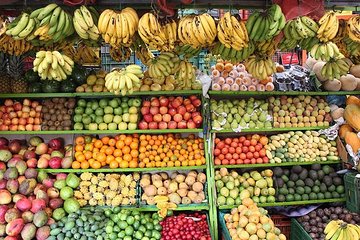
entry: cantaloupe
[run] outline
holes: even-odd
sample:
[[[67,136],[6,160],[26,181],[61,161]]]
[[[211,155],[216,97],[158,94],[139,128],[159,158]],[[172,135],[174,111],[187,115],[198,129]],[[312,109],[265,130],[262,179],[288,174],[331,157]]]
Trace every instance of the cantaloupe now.
[[[357,86],[357,82],[354,76],[350,74],[346,74],[348,75],[341,76],[339,80],[340,80],[341,84],[341,89],[345,91],[351,91],[355,90]]]
[[[339,91],[341,89],[342,85],[340,81],[336,79],[332,80],[329,80],[325,82],[324,82],[323,86],[325,90],[330,91]]]
[[[316,59],[309,57],[311,58],[308,58],[305,62],[304,67],[305,67],[311,71],[312,71],[314,66],[317,62],[317,60],[314,60]]]
[[[322,77],[321,70],[325,64],[325,62],[319,62],[315,63],[313,67],[313,71],[318,79],[318,80],[323,82],[327,80],[329,80],[324,77],[323,75]]]
[[[360,78],[360,64],[356,65],[351,66],[351,67],[349,72],[354,76]]]
[[[360,90],[360,78],[356,78],[355,76],[356,83],[357,81],[357,86],[355,90]]]

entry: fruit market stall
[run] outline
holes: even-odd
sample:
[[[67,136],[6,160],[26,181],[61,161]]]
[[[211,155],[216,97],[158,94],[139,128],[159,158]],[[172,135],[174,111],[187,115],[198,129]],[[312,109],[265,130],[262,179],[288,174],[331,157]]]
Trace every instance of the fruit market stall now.
[[[86,239],[163,240],[186,239],[202,240],[219,239],[249,240],[266,239],[282,240],[287,239],[360,239],[359,213],[360,187],[359,173],[360,127],[360,18],[355,2],[319,2],[319,6],[305,2],[284,6],[283,2],[241,1],[234,3],[199,1],[117,2],[109,0],[97,1],[8,1],[0,2],[0,142],[0,238],[5,240]],[[345,17],[340,15],[346,10],[352,11]]]

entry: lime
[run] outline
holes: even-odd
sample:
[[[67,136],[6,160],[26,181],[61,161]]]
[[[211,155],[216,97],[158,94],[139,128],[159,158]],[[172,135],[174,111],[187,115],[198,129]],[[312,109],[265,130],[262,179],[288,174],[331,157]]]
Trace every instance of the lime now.
[[[141,225],[138,230],[138,231],[142,231],[140,232],[145,233],[146,229],[146,227],[142,225]]]
[[[139,221],[135,221],[133,225],[134,229],[136,229],[137,230],[140,226],[140,222]]]
[[[161,233],[159,231],[155,230],[153,230],[152,233],[152,237],[157,238],[155,239],[160,239],[161,237]]]
[[[116,215],[113,215],[110,217],[112,221],[117,222],[119,221],[119,219],[118,215],[114,214]]]
[[[116,232],[120,232],[121,230],[119,226],[117,225],[116,224],[113,228],[113,231]]]
[[[110,219],[107,223],[108,226],[114,226],[116,224],[111,220]]]
[[[162,226],[160,224],[156,224],[155,226],[154,224],[154,229],[158,231],[161,231],[162,230]]]
[[[125,240],[132,240],[132,237],[130,236],[126,236],[122,239]]]
[[[152,235],[152,231],[150,230],[148,230],[143,234],[147,237],[151,237]]]
[[[105,216],[109,217],[111,214],[112,213],[110,209],[107,209],[104,211],[105,215]]]
[[[111,233],[108,235],[109,239],[114,240],[118,239],[117,238],[117,234],[113,232],[114,233]]]
[[[127,218],[128,217],[127,214],[120,214],[122,213],[118,214],[120,220],[125,221]]]
[[[168,210],[167,212],[167,216],[172,216],[173,215],[173,211],[172,210]]]

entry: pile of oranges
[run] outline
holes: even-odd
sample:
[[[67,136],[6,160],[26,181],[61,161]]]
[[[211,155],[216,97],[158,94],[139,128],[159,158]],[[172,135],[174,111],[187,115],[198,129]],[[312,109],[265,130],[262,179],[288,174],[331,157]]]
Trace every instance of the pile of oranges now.
[[[195,137],[195,135],[190,135],[186,138],[182,138],[180,134],[169,134],[165,135],[140,135],[139,158],[139,167],[143,168],[160,167],[169,167],[192,166],[199,166],[205,164],[204,145],[203,139]]]
[[[80,136],[76,137],[75,142],[75,158],[72,164],[72,169],[87,169],[89,168],[98,169],[105,166],[109,166],[109,168],[134,168],[138,167],[139,151],[139,136],[135,134],[136,135],[118,135],[114,137],[110,137],[106,136],[99,139],[94,137],[88,136]]]

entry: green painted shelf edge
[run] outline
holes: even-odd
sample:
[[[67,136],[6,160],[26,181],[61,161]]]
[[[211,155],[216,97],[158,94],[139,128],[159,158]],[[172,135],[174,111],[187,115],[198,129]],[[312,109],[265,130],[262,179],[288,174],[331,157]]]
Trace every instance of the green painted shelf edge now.
[[[180,205],[179,204],[175,210],[176,211],[196,211],[205,210],[209,210],[209,204],[207,203],[202,203],[198,204]],[[155,206],[145,205],[140,205],[139,208],[136,208],[140,211],[156,211],[160,210]]]
[[[340,161],[315,161],[311,162],[289,162],[275,163],[255,164],[248,164],[228,165],[215,165],[215,169],[226,168],[252,168],[271,167],[276,167],[293,166],[304,165],[323,164],[339,164],[342,162]]]
[[[221,91],[213,91],[211,90],[208,92],[210,96],[225,96],[223,97],[232,96],[254,96],[252,97],[261,96],[272,96],[291,95],[295,96],[300,95],[323,96],[334,95],[360,95],[360,91],[348,91],[328,92],[313,92],[315,91],[310,92],[290,91],[275,91],[269,92],[249,91],[236,91],[238,92],[232,91],[225,91],[227,92]]]
[[[124,96],[112,94],[114,93],[104,92],[99,93],[97,92],[93,92],[89,93],[26,93],[14,94],[10,93],[0,94],[0,98],[41,98],[64,97],[91,97],[95,98],[104,97],[122,97]],[[130,95],[126,95],[126,97],[141,96],[148,96],[171,95],[197,95],[202,94],[201,90],[176,90],[174,91],[148,91],[134,92],[134,93]]]
[[[222,130],[210,130],[211,133],[215,133],[219,134],[224,133],[251,133],[270,132],[278,132],[297,131],[314,131],[329,128],[324,126],[325,127],[299,127],[293,128],[295,127],[285,128],[276,128],[258,129],[242,129],[242,131],[240,132],[234,132],[234,131],[230,129]]]
[[[149,168],[120,168],[112,169],[108,168],[98,169],[39,169],[39,171],[43,171],[49,173],[82,173],[86,172],[97,173],[111,173],[132,172],[141,172],[162,171],[169,171],[190,170],[201,170],[206,169],[206,165],[201,165],[203,166],[196,166],[176,167],[169,167]]]
[[[39,134],[48,135],[52,135],[79,134],[155,134],[176,133],[198,133],[203,132],[203,129],[166,129],[146,130],[137,129],[135,130],[81,130],[75,130],[53,131],[0,131],[0,135],[34,135]]]
[[[318,200],[300,201],[284,202],[266,203],[262,203],[256,204],[260,207],[268,207],[283,206],[302,205],[310,205],[314,204],[331,203],[340,202],[344,202],[347,200],[344,198],[337,198],[335,199],[330,199]],[[231,209],[237,207],[239,207],[235,205],[223,205],[225,206],[220,206],[217,208],[222,209]]]

